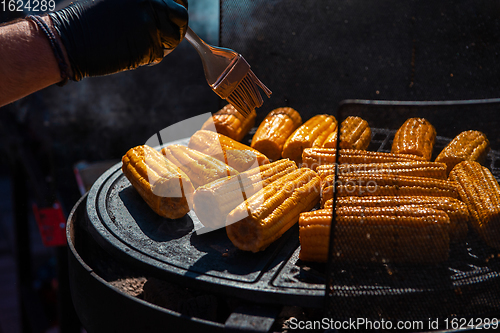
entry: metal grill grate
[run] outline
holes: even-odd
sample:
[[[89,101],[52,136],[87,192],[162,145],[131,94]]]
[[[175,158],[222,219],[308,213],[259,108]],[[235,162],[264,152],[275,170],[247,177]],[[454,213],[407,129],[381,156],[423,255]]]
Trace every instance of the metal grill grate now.
[[[340,319],[366,318],[374,321],[389,320],[394,324],[398,321],[414,321],[423,325],[418,331],[434,329],[451,329],[450,322],[454,319],[472,319],[475,326],[483,323],[478,319],[497,315],[500,310],[500,251],[489,247],[470,228],[465,242],[450,246],[449,259],[442,263],[429,265],[403,264],[388,262],[381,264],[336,263],[330,254],[327,272],[326,288],[327,302],[326,312],[328,317]],[[488,134],[494,149],[488,155],[485,164],[499,180],[498,161],[500,157],[497,141],[496,130],[500,119],[497,115],[500,105],[498,99],[488,101],[402,102],[346,101],[340,107],[338,115],[339,119],[343,119],[349,115],[359,115],[372,124],[387,124],[387,128],[373,128],[372,141],[369,150],[390,152],[395,132],[406,119],[412,117],[425,117],[436,127],[437,133],[444,133],[448,136],[437,135],[433,159],[443,149],[454,136],[464,130],[471,129],[480,130]]]

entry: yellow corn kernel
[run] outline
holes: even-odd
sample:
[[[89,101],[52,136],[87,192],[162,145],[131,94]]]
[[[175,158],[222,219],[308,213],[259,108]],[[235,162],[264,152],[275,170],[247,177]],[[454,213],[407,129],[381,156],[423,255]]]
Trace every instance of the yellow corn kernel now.
[[[449,218],[445,212],[430,208],[409,206],[383,207],[343,206],[336,209],[336,216],[332,254],[332,261],[341,261],[391,263],[408,263],[433,264],[445,261],[449,258]],[[299,256],[301,260],[307,261],[326,262],[328,258],[330,231],[333,214],[333,209],[322,209],[316,211],[301,213],[299,221],[299,234],[301,246]]]
[[[246,145],[221,134],[205,130],[199,130],[191,136],[188,147],[192,149],[197,150],[205,154],[216,158],[232,167],[240,172],[248,170],[257,166],[269,163],[269,159],[258,151]]]
[[[231,104],[228,104],[212,115],[212,117],[205,122],[201,129],[204,130],[213,130],[215,125],[215,130],[219,133],[237,141],[241,141],[243,138],[255,124],[256,116],[256,111],[252,110],[246,117],[237,111]]]
[[[350,149],[365,150],[368,148],[371,140],[371,129],[367,121],[357,116],[349,116],[341,123],[340,132],[340,148]],[[333,131],[328,137],[323,144],[322,147],[327,148],[337,148],[337,131]]]
[[[262,251],[281,236],[299,220],[299,213],[310,210],[319,202],[320,180],[315,172],[309,169],[302,168],[296,170],[266,186],[230,212],[227,218],[227,223],[236,222],[226,226],[227,235],[235,246],[242,250],[255,252]]]
[[[224,227],[227,215],[236,207],[248,198],[260,190],[274,181],[288,174],[297,169],[296,164],[292,161],[285,159],[274,162],[257,167],[241,173],[237,176],[228,177],[217,180],[196,189],[193,198],[194,210],[199,220],[206,227],[213,228]]]
[[[436,162],[444,162],[447,166],[447,171],[448,175],[454,166],[462,161],[475,161],[481,163],[483,163],[490,149],[489,142],[484,133],[477,131],[469,130],[471,131],[465,131],[456,136],[440,153],[436,158]]]
[[[337,123],[335,117],[325,114],[320,114],[311,118],[293,132],[288,138],[284,145],[282,152],[282,158],[288,158],[294,161],[300,166],[302,159],[302,153],[305,148],[317,147],[321,147],[324,141],[330,133],[331,133],[336,129]]]
[[[454,198],[448,197],[414,196],[367,196],[363,197],[353,196],[347,196],[337,198],[336,206],[353,206],[376,207],[390,207],[407,205],[428,207],[444,211],[448,216],[450,220],[450,241],[453,243],[459,243],[465,240],[468,230],[467,222],[469,218],[469,212],[467,206],[460,200]],[[329,199],[324,205],[324,209],[332,209],[333,203],[333,199]]]
[[[166,158],[181,169],[191,180],[195,188],[209,183],[215,180],[229,176],[238,175],[237,171],[223,162],[215,158],[181,145],[170,145],[163,149],[162,152]]]
[[[295,109],[288,107],[282,107],[272,110],[266,117],[259,126],[252,139],[251,147],[261,152],[271,160],[277,160],[281,157],[284,144],[288,138],[298,127],[302,125],[302,120],[300,114]]]
[[[399,154],[361,150],[347,149],[341,149],[338,163],[342,164],[346,163],[350,164],[381,163],[399,162],[408,161],[423,161],[423,158],[415,155]],[[302,167],[306,167],[315,170],[321,165],[330,165],[336,163],[336,148],[307,148],[303,150],[302,159]]]
[[[398,130],[395,135],[392,146],[391,152],[401,154],[410,154],[420,156],[428,161],[431,159],[436,136],[436,130],[432,124],[424,118],[408,118],[405,122]]]
[[[414,196],[430,196],[460,198],[456,182],[447,180],[437,179],[422,177],[379,175],[362,176],[354,174],[343,175],[338,177],[337,194],[338,197],[347,196]],[[322,181],[322,196],[321,205],[323,206],[325,202],[333,197],[334,185],[334,175],[328,175]]]
[[[162,217],[173,219],[181,218],[189,212],[194,188],[188,176],[179,168],[164,157],[160,152],[149,146],[144,145],[132,148],[122,157],[122,170],[125,176],[152,210]]]
[[[490,170],[473,161],[463,161],[456,165],[450,173],[449,179],[457,182],[461,198],[466,204],[469,210],[471,217],[470,221],[472,229],[490,246],[500,250],[500,186]]]
[[[441,179],[447,179],[446,167],[445,163],[420,161],[414,161],[410,162],[373,163],[359,164],[340,164],[338,170],[339,175],[352,173],[367,176],[371,174],[380,174],[391,175],[408,176],[423,177]],[[335,165],[320,165],[316,170],[322,179],[328,175],[335,174]]]

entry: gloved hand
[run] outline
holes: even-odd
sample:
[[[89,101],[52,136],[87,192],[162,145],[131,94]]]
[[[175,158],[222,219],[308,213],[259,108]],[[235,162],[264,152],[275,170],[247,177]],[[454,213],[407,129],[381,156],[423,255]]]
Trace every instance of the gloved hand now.
[[[158,63],[180,43],[184,37],[188,23],[187,0],[83,0],[74,3],[66,8],[49,14],[58,33],[66,49],[73,74],[72,80],[78,81],[89,76],[99,76],[137,68],[139,66]]]

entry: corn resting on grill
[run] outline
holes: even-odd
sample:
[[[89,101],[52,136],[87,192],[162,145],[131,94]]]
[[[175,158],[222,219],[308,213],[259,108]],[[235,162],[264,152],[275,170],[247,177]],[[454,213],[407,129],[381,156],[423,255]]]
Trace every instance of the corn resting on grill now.
[[[302,160],[302,153],[305,148],[317,147],[321,147],[326,139],[332,132],[336,131],[337,125],[337,120],[333,116],[325,114],[320,114],[311,118],[294,131],[287,140],[284,145],[282,153],[282,158],[288,158],[296,162],[300,167]]]
[[[288,107],[283,107],[272,110],[261,123],[257,129],[252,139],[251,147],[261,152],[271,160],[278,160],[282,155],[283,146],[288,138],[298,127],[302,125],[302,120],[300,114],[295,109]]]
[[[181,218],[189,212],[194,188],[188,176],[178,167],[164,157],[160,152],[149,146],[144,145],[132,148],[122,157],[122,171],[129,181],[152,210],[162,217],[173,219]]]
[[[227,216],[231,211],[245,200],[260,190],[274,181],[292,172],[298,168],[293,161],[287,160],[279,160],[238,174],[240,175],[223,178],[197,188],[193,196],[193,208],[200,221],[204,226],[212,228],[224,227]]]
[[[457,182],[461,198],[466,204],[469,210],[471,216],[470,220],[471,226],[476,232],[489,246],[500,249],[500,186],[490,170],[473,161],[463,161],[456,165],[452,170],[450,174],[450,179]]]
[[[353,174],[338,176],[337,197],[350,196],[426,196],[460,198],[457,184],[453,181],[423,177],[380,175],[375,174],[366,176]],[[333,198],[334,184],[335,179],[334,175],[329,175],[324,178],[322,182],[322,197],[321,201],[322,207],[326,201]]]
[[[341,149],[338,163],[341,164],[347,163],[348,164],[384,163],[410,161],[424,161],[423,158],[415,155],[401,154],[350,149]],[[302,159],[302,167],[306,167],[316,171],[319,165],[330,165],[336,163],[336,148],[307,148],[303,150]]]
[[[490,149],[489,142],[484,133],[472,130],[470,131],[465,131],[456,136],[440,153],[436,158],[436,162],[441,162],[447,164],[447,173],[451,172],[454,166],[462,161],[475,161],[481,163],[483,163]]]
[[[214,126],[217,132],[230,138],[237,141],[241,141],[243,138],[255,124],[257,114],[254,108],[246,117],[236,110],[231,104],[228,104],[212,115],[212,117],[205,122],[201,129],[204,130],[214,130]]]
[[[468,230],[467,222],[469,218],[469,212],[467,206],[460,200],[454,198],[446,197],[416,196],[370,196],[364,197],[349,196],[337,198],[336,207],[343,206],[383,207],[412,206],[420,206],[442,210],[447,214],[450,220],[450,241],[457,244],[465,240]],[[324,203],[324,209],[333,209],[333,198]]]
[[[218,179],[233,175],[238,175],[237,171],[219,160],[215,158],[181,145],[170,145],[163,149],[162,152],[168,160],[181,169],[189,177],[195,188],[206,184]]]
[[[440,179],[447,179],[446,164],[435,162],[427,162],[414,161],[410,162],[375,163],[359,164],[340,164],[338,167],[338,172],[340,175],[347,174],[357,174],[365,176],[372,174],[381,174],[388,175],[409,176],[424,177]],[[335,165],[321,165],[316,170],[322,179],[329,175],[335,175]]]
[[[320,196],[320,177],[313,171],[302,167],[268,185],[231,211],[228,216],[228,221],[239,221],[226,226],[227,235],[234,245],[241,250],[256,252],[263,250],[280,237],[299,220],[299,213],[311,210],[318,203]]]
[[[214,157],[240,172],[245,171],[258,166],[269,163],[269,159],[264,155],[251,147],[218,133],[206,130],[199,130],[191,136],[188,146],[190,148],[201,152],[207,155]]]
[[[383,207],[342,206],[336,208],[336,218],[333,243],[332,260],[337,261],[392,263],[407,263],[430,264],[442,262],[449,258],[449,219],[447,214],[443,211],[425,207],[405,206]],[[326,262],[328,258],[330,231],[333,214],[333,209],[322,209],[316,211],[301,213],[299,221],[299,234],[301,247],[299,255],[300,259],[305,261]]]
[[[427,161],[431,160],[436,136],[436,131],[433,125],[424,118],[408,118],[405,122],[398,130],[395,135],[392,146],[391,152],[399,154],[409,154],[422,157]]]
[[[349,116],[341,123],[340,132],[340,148],[366,150],[370,144],[371,138],[371,130],[367,121],[357,116]],[[335,129],[327,138],[321,147],[330,148],[337,148],[337,139],[338,133]]]

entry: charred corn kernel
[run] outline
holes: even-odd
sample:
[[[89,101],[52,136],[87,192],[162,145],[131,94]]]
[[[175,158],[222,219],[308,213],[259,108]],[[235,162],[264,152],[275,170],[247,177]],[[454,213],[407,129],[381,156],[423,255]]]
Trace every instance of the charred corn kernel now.
[[[320,181],[319,176],[312,170],[303,168],[294,171],[268,185],[231,211],[226,220],[236,222],[226,226],[227,235],[235,246],[242,250],[256,252],[263,250],[280,237],[292,226],[298,221],[300,212],[311,210],[319,201]]]
[[[431,264],[439,263],[447,260],[449,256],[449,218],[445,212],[431,208],[410,206],[387,207],[337,206],[332,254],[332,261],[341,261],[391,263],[408,263]],[[299,234],[301,246],[299,256],[301,260],[307,261],[326,262],[328,258],[330,232],[333,209],[323,209],[310,212],[301,213],[299,221]]]
[[[180,218],[189,212],[194,188],[188,176],[179,168],[168,160],[159,152],[153,148],[143,145],[131,149],[122,157],[122,171],[135,189],[154,212],[163,217],[174,219]]]
[[[396,154],[384,152],[378,152],[362,150],[346,149],[341,149],[338,163],[342,164],[347,163],[351,164],[374,163],[384,163],[410,161],[422,161],[425,160],[421,157],[413,155],[401,154]],[[302,159],[302,167],[306,167],[315,170],[321,165],[330,165],[336,163],[336,149],[332,148],[307,148],[303,150]]]
[[[338,176],[337,197],[348,196],[405,196],[409,195],[414,196],[430,196],[459,198],[458,187],[454,181],[421,177],[380,175],[372,175],[366,176],[353,174]],[[325,202],[333,197],[334,185],[334,175],[329,175],[324,178],[322,182],[322,196],[321,205],[323,206]]]
[[[245,171],[258,166],[269,163],[269,161],[267,157],[258,151],[246,145],[221,134],[205,130],[199,130],[191,136],[188,147],[192,149],[197,150],[203,153],[216,158],[240,172]]]
[[[440,153],[437,157],[435,161],[446,163],[448,173],[452,170],[454,166],[462,161],[476,161],[480,163],[483,163],[490,149],[489,141],[484,133],[477,131],[469,130],[471,131],[465,131],[456,136]]]
[[[212,115],[212,117],[205,122],[201,129],[204,130],[215,130],[219,133],[237,141],[241,141],[243,138],[255,124],[256,116],[256,111],[252,110],[246,117],[237,111],[231,104],[228,104]]]
[[[226,164],[215,158],[181,145],[170,145],[163,149],[162,152],[166,158],[181,169],[191,180],[195,188],[204,185],[221,178],[239,174],[236,170]]]
[[[419,161],[414,161],[410,162],[375,163],[359,164],[340,164],[338,170],[339,175],[352,173],[367,176],[371,174],[380,174],[391,175],[410,176],[423,177],[441,179],[447,179],[446,166],[444,163]],[[321,165],[316,170],[322,179],[328,175],[335,174],[335,165]]]
[[[459,243],[465,240],[468,230],[467,222],[469,218],[469,214],[467,206],[460,200],[454,198],[446,197],[414,196],[367,196],[365,197],[351,196],[337,198],[336,207],[343,206],[385,207],[394,207],[407,205],[428,207],[444,211],[448,216],[450,220],[450,241],[453,243]],[[329,199],[324,206],[325,209],[332,209],[333,203],[333,199]]]
[[[349,116],[341,123],[340,132],[340,148],[353,149],[366,150],[370,144],[371,138],[371,129],[367,121],[357,116]],[[337,131],[333,131],[328,137],[323,144],[322,147],[329,148],[337,148]]]
[[[324,114],[320,114],[311,118],[293,132],[288,138],[284,145],[282,153],[282,158],[288,158],[296,162],[300,166],[302,159],[302,153],[305,148],[317,147],[321,147],[329,134],[336,130],[337,122],[334,116]]]
[[[282,107],[272,110],[261,123],[258,128],[252,139],[251,147],[259,151],[272,160],[278,160],[282,154],[283,146],[290,135],[303,123],[300,114],[295,109],[288,107]]]
[[[205,227],[214,228],[224,227],[226,218],[230,211],[261,189],[276,180],[292,172],[298,168],[293,161],[282,159],[241,173],[237,176],[232,176],[217,180],[196,189],[193,198],[194,210],[199,220]]]
[[[398,130],[395,135],[391,151],[392,153],[405,154],[410,154],[420,156],[427,160],[431,159],[436,136],[436,131],[433,125],[424,118],[408,118],[405,122]]]
[[[500,249],[500,186],[490,170],[474,161],[463,161],[456,165],[452,170],[450,174],[450,179],[457,182],[461,198],[466,204],[469,210],[471,217],[470,222],[472,227],[476,232],[489,246]]]

